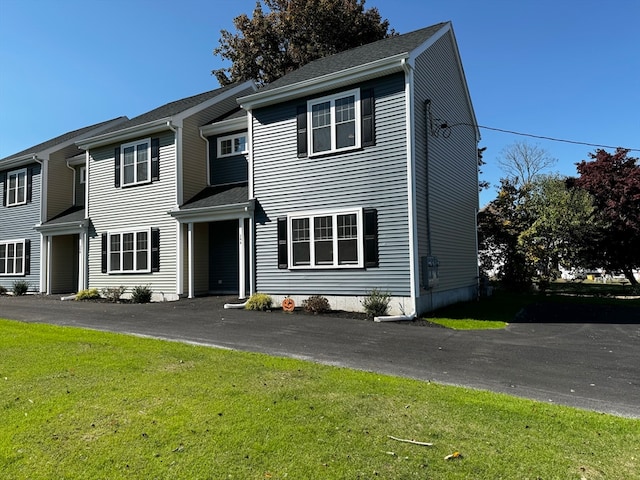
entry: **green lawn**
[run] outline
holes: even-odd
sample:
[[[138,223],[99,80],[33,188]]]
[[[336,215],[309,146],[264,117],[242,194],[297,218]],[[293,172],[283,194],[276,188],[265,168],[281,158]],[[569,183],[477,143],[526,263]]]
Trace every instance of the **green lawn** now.
[[[490,297],[475,301],[459,303],[438,310],[427,315],[426,320],[454,329],[469,330],[504,328],[516,315],[522,308],[535,303],[569,303],[630,306],[640,307],[640,298],[618,298],[630,292],[628,286],[617,284],[606,284],[590,282],[553,282],[546,294],[538,293],[512,293],[498,290]]]
[[[640,479],[640,421],[482,392],[279,358],[94,331],[0,320],[0,403],[0,470],[3,478],[20,479],[362,479],[376,478],[467,479]],[[434,443],[432,448],[396,441],[388,436]],[[444,457],[457,451],[463,458],[447,461]]]

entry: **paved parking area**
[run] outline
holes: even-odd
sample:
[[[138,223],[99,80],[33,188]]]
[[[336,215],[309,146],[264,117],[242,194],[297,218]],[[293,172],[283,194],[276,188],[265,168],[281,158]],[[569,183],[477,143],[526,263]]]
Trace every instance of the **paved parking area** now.
[[[631,417],[640,418],[640,312],[633,308],[621,312],[609,308],[589,307],[588,311],[566,312],[559,318],[524,316],[504,330],[484,331],[457,331],[425,326],[421,323],[376,323],[360,319],[295,313],[225,310],[222,305],[229,298],[209,297],[143,305],[61,301],[56,297],[0,297],[0,318],[97,329],[303,359],[328,364],[498,392],[549,402]],[[536,315],[550,315],[542,310]]]

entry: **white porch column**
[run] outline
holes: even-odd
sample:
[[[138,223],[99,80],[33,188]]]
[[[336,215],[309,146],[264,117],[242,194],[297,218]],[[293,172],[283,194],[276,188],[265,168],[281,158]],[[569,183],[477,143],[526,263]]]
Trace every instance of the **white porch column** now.
[[[78,291],[88,288],[86,278],[87,280],[87,246],[87,233],[84,229],[80,232],[79,236],[78,253],[79,257],[78,270]]]
[[[48,235],[44,237],[46,246],[46,257],[44,262],[45,274],[46,275],[42,275],[46,278],[46,294],[49,295],[51,294],[51,287],[52,277],[51,273],[52,269],[51,264],[52,255],[51,257],[52,243],[52,237]]]
[[[194,258],[194,236],[193,234],[194,226],[193,222],[188,222],[188,237],[187,241],[188,245],[188,275],[189,273],[188,282],[188,298],[194,298],[195,294],[195,289]]]
[[[238,235],[239,261],[238,265],[239,271],[239,299],[246,299],[246,285],[245,270],[246,266],[245,257],[245,242],[244,219],[240,218],[238,221]]]

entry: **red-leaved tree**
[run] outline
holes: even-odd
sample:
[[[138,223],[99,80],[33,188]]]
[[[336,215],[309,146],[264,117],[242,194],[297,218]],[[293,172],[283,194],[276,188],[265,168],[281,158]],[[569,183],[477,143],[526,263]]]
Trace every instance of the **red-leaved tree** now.
[[[590,244],[590,262],[607,268],[611,270],[623,272],[626,278],[634,285],[638,283],[633,274],[633,269],[640,267],[640,159],[627,156],[630,150],[618,148],[614,154],[609,153],[602,149],[597,150],[595,154],[589,154],[592,160],[578,163],[577,170],[580,175],[576,180],[576,185],[586,190],[591,194],[595,208],[595,214],[601,226],[595,238],[583,239]]]

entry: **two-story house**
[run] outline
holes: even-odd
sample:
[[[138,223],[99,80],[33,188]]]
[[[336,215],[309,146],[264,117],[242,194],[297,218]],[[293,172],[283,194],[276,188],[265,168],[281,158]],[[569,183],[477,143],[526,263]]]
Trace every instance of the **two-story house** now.
[[[15,281],[27,282],[31,292],[74,292],[81,286],[83,281],[82,228],[85,201],[83,190],[85,175],[84,154],[74,143],[92,134],[97,134],[125,121],[125,116],[66,133],[0,160],[0,192],[2,196],[2,205],[0,211],[0,285],[11,291]],[[58,226],[51,229],[42,226],[49,222]]]
[[[298,303],[311,294],[326,295],[334,308],[361,309],[361,299],[375,288],[391,293],[391,313],[402,314],[421,313],[453,302],[476,298],[478,277],[476,235],[476,216],[478,205],[477,148],[479,133],[452,26],[449,22],[386,39],[315,61],[238,100],[249,115],[248,198],[254,212],[250,242],[254,263],[250,265],[251,291],[267,292],[279,300],[289,295]]]

